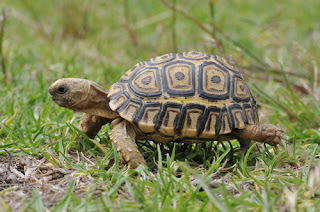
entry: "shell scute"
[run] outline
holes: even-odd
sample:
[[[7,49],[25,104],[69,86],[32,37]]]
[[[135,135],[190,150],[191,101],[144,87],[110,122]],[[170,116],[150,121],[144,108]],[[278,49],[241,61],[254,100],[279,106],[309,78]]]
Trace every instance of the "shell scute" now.
[[[163,92],[168,93],[170,97],[181,97],[194,96],[195,92],[195,66],[193,63],[186,61],[181,60],[177,60],[163,66],[162,75],[163,84],[164,88]]]

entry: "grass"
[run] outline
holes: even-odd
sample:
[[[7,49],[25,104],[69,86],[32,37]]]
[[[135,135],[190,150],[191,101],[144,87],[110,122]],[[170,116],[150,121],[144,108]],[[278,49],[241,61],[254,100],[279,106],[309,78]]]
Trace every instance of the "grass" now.
[[[320,207],[320,163],[320,134],[319,67],[320,63],[319,32],[319,18],[320,2],[314,0],[294,1],[222,1],[218,0],[198,1],[167,1],[178,9],[172,10],[165,6],[164,1],[98,1],[57,0],[53,1],[16,1],[4,0],[0,7],[6,11],[3,40],[1,44],[0,61],[6,62],[0,73],[0,162],[0,211],[132,211],[136,210],[153,211],[314,211]],[[240,68],[258,103],[261,123],[274,123],[285,131],[288,140],[276,151],[269,146],[258,146],[260,151],[241,150],[237,141],[191,145],[172,144],[161,145],[150,142],[136,142],[148,163],[148,167],[141,166],[134,170],[128,170],[121,163],[107,136],[112,126],[105,125],[93,142],[83,137],[76,127],[81,116],[54,104],[51,100],[47,89],[52,82],[61,77],[79,77],[93,80],[106,87],[117,81],[121,75],[139,61],[175,50],[179,51],[198,50],[224,56]],[[10,161],[14,169],[23,175],[21,179],[12,177],[10,182],[3,179],[11,173],[5,168]],[[34,170],[30,176],[27,170]]]

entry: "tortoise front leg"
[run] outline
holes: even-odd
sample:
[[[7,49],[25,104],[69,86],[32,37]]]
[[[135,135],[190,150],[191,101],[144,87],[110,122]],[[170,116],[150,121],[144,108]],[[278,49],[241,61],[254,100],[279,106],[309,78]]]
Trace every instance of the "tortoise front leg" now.
[[[111,121],[106,118],[102,117],[93,115],[90,115],[86,113],[84,113],[80,122],[80,130],[88,136],[88,137],[93,139],[97,134],[103,125]]]
[[[146,163],[142,155],[137,148],[135,143],[136,133],[134,130],[133,126],[128,121],[118,118],[111,122],[113,126],[113,128],[109,134],[110,138],[116,149],[119,154],[124,161],[129,164],[129,168],[136,168],[140,163],[146,164]]]
[[[251,140],[269,144],[273,146],[280,144],[282,139],[284,139],[283,130],[271,124],[264,124],[260,125],[250,125],[246,126],[246,128],[232,131],[232,134],[235,135],[241,144],[241,146],[244,146],[250,143],[248,142]]]

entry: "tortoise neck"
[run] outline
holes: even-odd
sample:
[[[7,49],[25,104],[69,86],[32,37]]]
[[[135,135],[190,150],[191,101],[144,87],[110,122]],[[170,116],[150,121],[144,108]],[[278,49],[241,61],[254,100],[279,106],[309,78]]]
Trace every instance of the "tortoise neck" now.
[[[82,112],[86,113],[90,115],[94,115],[110,119],[114,119],[120,116],[117,112],[112,111],[109,105],[109,101],[108,94],[110,92],[106,89],[104,89],[96,84],[93,84],[90,88],[87,95],[85,99],[84,99],[76,105],[74,105],[72,109],[76,111]]]

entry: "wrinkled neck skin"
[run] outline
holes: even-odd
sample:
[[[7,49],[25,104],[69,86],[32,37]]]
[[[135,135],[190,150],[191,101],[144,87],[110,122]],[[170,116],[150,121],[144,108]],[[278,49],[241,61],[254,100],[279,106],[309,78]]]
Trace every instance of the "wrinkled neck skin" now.
[[[105,118],[112,119],[119,117],[118,113],[111,110],[109,106],[109,99],[107,96],[109,92],[109,91],[92,82],[91,83],[90,88],[88,91],[87,95],[82,100],[70,107],[70,109],[71,109],[78,112],[83,112],[92,115],[100,116]]]

